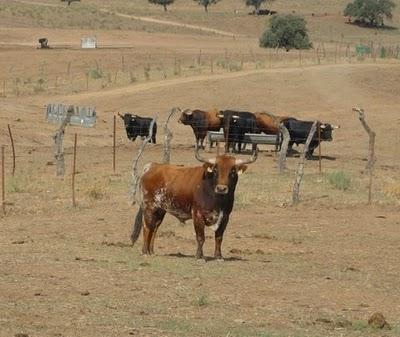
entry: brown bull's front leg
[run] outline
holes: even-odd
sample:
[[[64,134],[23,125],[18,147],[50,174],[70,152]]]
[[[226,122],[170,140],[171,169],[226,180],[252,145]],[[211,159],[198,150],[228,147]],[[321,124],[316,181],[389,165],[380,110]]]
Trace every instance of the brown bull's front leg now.
[[[193,213],[195,213],[193,217],[194,227],[195,228],[197,244],[196,259],[202,259],[203,257],[203,245],[205,241],[205,236],[204,229],[205,227],[204,222],[200,214],[196,214],[196,212]]]
[[[215,233],[215,250],[214,255],[215,259],[223,260],[222,252],[221,251],[221,247],[223,239],[224,232],[226,228],[229,218],[229,216],[225,215],[224,215],[220,225],[216,232]]]

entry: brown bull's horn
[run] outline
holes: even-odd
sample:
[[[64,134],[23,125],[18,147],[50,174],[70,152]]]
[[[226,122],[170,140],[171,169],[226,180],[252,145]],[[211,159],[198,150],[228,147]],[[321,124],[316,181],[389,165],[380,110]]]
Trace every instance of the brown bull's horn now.
[[[186,109],[182,112],[187,115],[192,115],[193,113],[193,111],[189,109]]]
[[[211,164],[215,164],[216,160],[215,158],[210,159],[206,159],[200,156],[199,151],[199,149],[197,145],[195,147],[195,156],[198,161]]]
[[[258,147],[256,147],[254,152],[251,158],[247,160],[240,159],[236,159],[235,164],[236,165],[240,165],[249,164],[255,162],[257,158],[258,154]]]

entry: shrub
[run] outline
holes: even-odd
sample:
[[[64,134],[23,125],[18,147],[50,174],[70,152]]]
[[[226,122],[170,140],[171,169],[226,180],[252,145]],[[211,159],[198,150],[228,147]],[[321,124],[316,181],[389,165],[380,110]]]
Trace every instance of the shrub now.
[[[97,69],[90,69],[88,72],[88,76],[93,79],[99,79],[103,77],[103,74],[101,70]]]
[[[301,17],[290,14],[286,15],[276,15],[271,19],[269,28],[265,30],[260,39],[260,46],[266,48],[284,48],[288,51],[293,48],[298,49],[308,49],[312,47],[312,44],[310,43],[306,27],[306,21]]]
[[[344,15],[347,16],[356,18],[356,22],[361,25],[375,26],[380,25],[384,26],[384,16],[388,19],[392,19],[392,11],[395,7],[395,3],[391,0],[355,0],[352,2],[347,4],[346,8],[344,10]]]
[[[163,6],[165,12],[166,10],[167,12],[167,6],[173,4],[174,0],[148,0],[150,4],[151,3],[157,5]]]
[[[207,295],[203,294],[202,294],[198,296],[197,297],[195,303],[196,305],[200,307],[203,306],[207,306],[208,304],[208,299]]]
[[[333,172],[328,175],[328,180],[329,182],[334,188],[345,191],[346,190],[350,187],[351,180],[350,178],[347,174],[342,171],[335,171],[337,172]]]

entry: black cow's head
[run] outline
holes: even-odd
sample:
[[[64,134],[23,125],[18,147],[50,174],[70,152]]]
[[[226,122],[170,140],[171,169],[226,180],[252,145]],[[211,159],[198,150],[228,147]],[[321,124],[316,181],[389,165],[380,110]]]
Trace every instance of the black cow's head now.
[[[226,155],[220,155],[215,158],[207,159],[201,157],[196,147],[195,155],[197,160],[204,163],[203,167],[205,168],[204,178],[210,182],[215,193],[219,195],[225,195],[230,192],[234,192],[238,180],[238,176],[247,169],[247,164],[253,163],[257,159],[258,149],[255,149],[253,156],[249,160],[238,159],[234,157]]]
[[[132,140],[132,141],[136,140],[136,139],[138,135],[137,125],[136,118],[137,120],[137,115],[126,113],[123,115],[117,113],[124,122],[125,127],[128,139]]]
[[[125,127],[127,127],[131,125],[136,121],[137,115],[132,114],[130,113],[126,113],[123,115],[122,115],[118,113],[119,116],[124,122]]]
[[[331,141],[333,140],[332,133],[333,130],[338,128],[341,126],[338,126],[332,125],[328,123],[322,123],[320,124],[321,140],[327,141]]]

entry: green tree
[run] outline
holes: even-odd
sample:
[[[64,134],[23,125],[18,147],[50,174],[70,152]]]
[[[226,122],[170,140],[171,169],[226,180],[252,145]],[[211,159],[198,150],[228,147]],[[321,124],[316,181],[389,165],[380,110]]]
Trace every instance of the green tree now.
[[[208,6],[215,4],[220,1],[222,0],[193,0],[199,4],[199,5],[204,6],[205,12],[209,13],[208,12]]]
[[[261,6],[264,3],[268,1],[271,2],[275,0],[244,0],[247,7],[248,6],[253,6],[255,9],[255,13],[258,14]]]
[[[167,12],[167,6],[172,4],[175,0],[148,0],[150,3],[163,6],[165,12],[166,10]]]
[[[275,15],[270,21],[269,27],[265,30],[260,39],[260,46],[266,48],[284,48],[288,51],[293,48],[298,49],[308,49],[312,47],[312,44],[309,40],[306,25],[306,21],[301,17],[290,14],[286,15]]]
[[[395,7],[395,3],[391,0],[355,0],[347,5],[344,11],[344,15],[347,16],[356,18],[358,22],[367,24],[371,26],[384,25],[384,16],[388,19],[392,19],[392,11]]]

